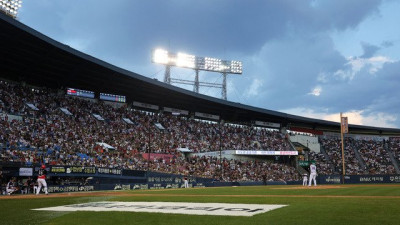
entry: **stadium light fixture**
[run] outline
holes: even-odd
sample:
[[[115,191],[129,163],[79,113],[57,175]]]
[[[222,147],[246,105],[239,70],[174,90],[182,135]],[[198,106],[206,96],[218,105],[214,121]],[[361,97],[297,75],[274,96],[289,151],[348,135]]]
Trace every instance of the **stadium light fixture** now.
[[[10,17],[15,18],[17,17],[18,9],[21,8],[22,4],[22,0],[0,0],[0,11],[1,11],[7,15],[12,16]]]
[[[194,69],[195,67],[195,57],[194,55],[190,55],[183,53],[178,53],[176,59],[176,66],[181,67],[187,68],[191,68]]]
[[[162,49],[156,49],[153,53],[153,62],[161,64],[168,64],[169,62],[168,52]]]
[[[222,60],[217,58],[207,57],[200,57],[183,53],[171,53],[163,49],[156,49],[153,51],[152,62],[162,64],[169,66],[173,66],[192,69],[199,70],[232,74],[242,74],[242,62],[238,61]]]
[[[165,65],[166,69],[165,68],[164,82],[169,84],[172,82],[184,84],[193,84],[195,93],[199,93],[199,86],[217,87],[222,89],[222,99],[227,100],[226,80],[227,74],[242,74],[242,62],[240,61],[221,60],[221,59],[209,57],[200,57],[183,53],[171,53],[166,50],[162,49],[154,49],[152,56],[152,62]],[[196,71],[195,82],[191,81],[178,79],[174,79],[170,77],[170,70],[171,66],[173,66],[192,69]],[[202,82],[199,82],[199,72],[200,70],[204,71],[217,72],[221,73],[223,76],[223,83],[219,85]]]

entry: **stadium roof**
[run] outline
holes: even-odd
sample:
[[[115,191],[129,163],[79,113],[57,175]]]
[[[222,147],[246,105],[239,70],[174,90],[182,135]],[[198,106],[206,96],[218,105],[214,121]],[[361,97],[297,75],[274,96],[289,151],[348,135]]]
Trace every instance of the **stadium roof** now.
[[[46,36],[10,17],[0,13],[0,53],[1,78],[30,84],[41,87],[60,88],[72,87],[97,92],[109,93],[127,96],[128,102],[137,101],[157,105],[161,107],[169,107],[191,111],[219,115],[223,120],[247,123],[256,120],[281,124],[285,126],[303,128],[321,131],[339,132],[339,123],[303,117],[250,106],[224,100],[200,94],[170,85],[164,83],[115,66],[69,47]],[[349,125],[350,133],[389,135],[400,135],[400,129],[382,128],[354,125]]]

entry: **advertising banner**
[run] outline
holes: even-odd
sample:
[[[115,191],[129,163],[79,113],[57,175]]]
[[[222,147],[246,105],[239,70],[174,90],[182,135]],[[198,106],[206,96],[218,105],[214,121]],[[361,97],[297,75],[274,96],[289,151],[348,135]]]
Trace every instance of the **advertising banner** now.
[[[105,174],[118,175],[122,175],[122,171],[121,169],[111,168],[97,168],[98,173],[101,174]]]
[[[49,186],[48,188],[48,192],[51,193],[69,192],[81,192],[94,191],[95,189],[96,188],[92,185],[61,185],[59,186]]]
[[[342,182],[342,176],[340,175],[321,175],[323,176],[318,176],[317,178],[320,184],[341,184]]]
[[[49,171],[50,173],[61,174],[72,174],[70,173],[79,174],[95,174],[96,172],[96,167],[92,167],[76,166],[51,166]]]
[[[400,183],[400,175],[345,175],[344,178],[344,183],[347,184],[367,184],[386,183]],[[317,177],[319,183],[324,184],[341,184],[342,182],[342,176],[340,175],[321,175]]]
[[[250,150],[236,150],[235,153],[237,155],[259,155],[276,156],[293,155],[298,155],[298,151],[268,151]]]
[[[33,176],[33,168],[19,168],[19,176]]]

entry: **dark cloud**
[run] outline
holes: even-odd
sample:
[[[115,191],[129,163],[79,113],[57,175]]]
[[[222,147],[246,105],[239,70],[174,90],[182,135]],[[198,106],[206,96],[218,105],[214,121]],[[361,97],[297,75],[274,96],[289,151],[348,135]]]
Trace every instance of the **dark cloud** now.
[[[380,47],[367,43],[364,42],[362,43],[361,44],[363,51],[363,56],[362,54],[361,58],[369,58],[375,55],[375,54],[379,49],[380,51]]]
[[[378,6],[382,3],[382,0],[350,0],[352,1],[344,0],[329,1],[323,0],[314,0],[313,3],[316,15],[315,16],[316,24],[325,27],[330,27],[334,29],[343,30],[357,27],[360,23],[362,21],[373,14],[379,14]]]
[[[394,43],[391,41],[385,41],[381,43],[381,46],[387,48],[394,46]]]
[[[302,39],[296,38],[289,38],[270,42],[264,46],[261,52],[257,57],[260,58],[255,62],[244,61],[249,68],[243,76],[250,74],[257,74],[258,78],[264,81],[262,92],[259,96],[252,97],[252,101],[259,106],[261,105],[270,109],[280,109],[297,105],[307,106],[308,107],[314,105],[319,98],[309,94],[314,88],[321,84],[318,80],[318,76],[322,73],[328,73],[333,74],[333,72],[343,68],[343,66],[348,61],[338,52],[334,48],[333,42],[327,35],[319,34],[312,37]],[[246,86],[249,82],[243,82],[243,79],[235,80],[238,86]],[[328,78],[330,82],[334,78]]]
[[[396,96],[400,96],[400,79],[399,81],[400,62],[388,63],[384,64],[382,69],[375,74],[371,74],[368,66],[356,73],[354,79],[343,82],[334,83],[333,81],[323,86],[324,94],[319,97],[317,102],[313,105],[316,107],[326,107],[330,112],[334,112],[356,110],[364,110],[365,115],[376,115],[379,113],[387,113],[396,116],[400,119],[400,113],[398,110],[400,107],[400,99]],[[395,126],[400,128],[400,122],[398,119]]]
[[[332,31],[344,31],[355,28],[368,17],[379,15],[380,0],[338,0],[334,1],[318,0],[301,1],[295,0],[267,0],[263,1],[217,0],[188,1],[184,0],[151,0],[141,1],[121,0],[117,1],[93,0],[83,0],[78,3],[69,1],[38,0],[25,2],[19,16],[22,22],[55,39],[64,42],[68,41],[89,54],[119,66],[130,67],[135,73],[145,67],[151,67],[150,55],[153,48],[163,47],[173,51],[184,51],[191,54],[229,59],[244,60],[244,72],[243,76],[229,77],[229,81],[233,84],[228,91],[230,100],[269,109],[278,110],[300,107],[319,110],[324,109],[327,113],[344,111],[367,109],[370,114],[382,111],[393,113],[400,118],[395,109],[400,108],[400,104],[396,97],[400,95],[398,73],[400,69],[398,63],[385,64],[377,73],[371,74],[368,65],[356,74],[353,80],[336,75],[338,70],[351,73],[351,68],[346,58],[337,51],[329,34]],[[363,53],[362,58],[368,58],[374,55],[383,47],[387,48],[393,46],[393,42],[385,41],[379,47],[368,43],[362,43]],[[262,83],[257,95],[249,97],[245,92],[255,79]],[[308,94],[316,87],[321,87],[322,91],[319,97]],[[207,91],[215,94],[219,91]],[[149,72],[144,76],[152,76]],[[324,80],[319,79],[323,75]]]
[[[218,1],[210,0],[199,1],[161,0],[134,1],[124,0],[117,1],[93,0],[79,1],[79,4],[68,1],[59,1],[40,0],[33,2],[23,2],[36,11],[23,11],[22,20],[29,24],[33,24],[41,30],[58,40],[75,39],[80,38],[89,40],[90,45],[87,51],[101,57],[111,55],[137,60],[141,63],[145,62],[152,48],[159,46],[175,51],[186,51],[193,54],[226,58],[233,54],[251,54],[257,51],[268,41],[284,38],[289,34],[300,35],[332,29],[344,29],[354,26],[376,9],[380,1],[316,1],[316,5],[312,7],[312,1],[282,0],[255,1],[223,0]],[[36,18],[42,18],[41,22]]]

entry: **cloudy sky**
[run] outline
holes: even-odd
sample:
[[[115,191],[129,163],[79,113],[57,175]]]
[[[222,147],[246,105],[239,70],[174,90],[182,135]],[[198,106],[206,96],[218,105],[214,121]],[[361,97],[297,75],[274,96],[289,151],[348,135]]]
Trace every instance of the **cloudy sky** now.
[[[338,121],[340,112],[349,117],[349,123],[372,126],[400,128],[400,10],[400,1],[389,0],[197,0],[39,0],[30,1],[25,0],[19,12],[19,21],[56,40],[102,60],[148,77],[163,80],[164,66],[151,63],[151,50],[159,47],[175,52],[233,60],[243,61],[243,75],[228,75],[228,100],[258,107],[314,118]],[[194,70],[172,68],[171,77],[194,80]],[[200,82],[222,83],[222,76],[217,73],[200,72]],[[200,87],[200,93],[220,98],[221,90],[208,87]],[[180,86],[192,90],[193,86]]]

